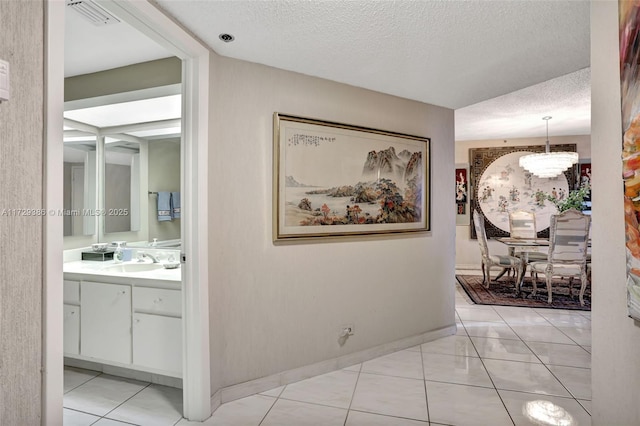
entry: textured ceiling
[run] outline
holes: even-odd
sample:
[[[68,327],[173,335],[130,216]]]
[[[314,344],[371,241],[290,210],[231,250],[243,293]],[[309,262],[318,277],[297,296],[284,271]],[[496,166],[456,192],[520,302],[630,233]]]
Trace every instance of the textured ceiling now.
[[[582,70],[470,106],[455,110],[455,140],[466,140],[507,139],[518,138],[541,137],[546,136],[546,125],[542,117],[551,116],[549,123],[549,137],[555,136],[590,135],[591,98],[590,83],[590,68]]]
[[[564,123],[565,131],[571,134],[589,134],[589,94],[588,69],[590,61],[589,2],[553,0],[501,1],[301,1],[297,0],[241,1],[156,0],[157,4],[221,55],[302,73],[444,107],[456,109],[456,140],[507,138],[541,136],[538,127],[542,116],[551,114],[550,136]],[[114,42],[114,35],[97,35],[89,40],[89,29],[67,31],[67,44],[81,36],[88,39],[84,50],[69,50],[67,75],[86,73],[81,65],[106,69],[124,65],[115,63],[116,58],[126,57],[137,62],[167,56],[142,44],[136,54],[138,35],[127,33],[126,41]],[[236,41],[224,44],[217,36],[222,33],[234,34]],[[115,43],[117,52],[102,54],[102,50],[112,48]],[[574,117],[560,115],[574,110]],[[143,35],[141,41],[149,43]]]
[[[219,54],[324,78],[449,108],[457,109],[518,90],[589,66],[589,2],[583,1],[317,1],[227,1],[157,0],[158,4],[185,25]],[[220,33],[231,33],[237,40],[225,44],[217,38]]]

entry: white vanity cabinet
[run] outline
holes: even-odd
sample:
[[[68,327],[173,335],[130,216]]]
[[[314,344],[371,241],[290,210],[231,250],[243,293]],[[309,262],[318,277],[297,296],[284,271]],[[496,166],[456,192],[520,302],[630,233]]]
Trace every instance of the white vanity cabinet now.
[[[127,364],[131,364],[131,351],[132,347],[131,334],[131,286],[97,282],[81,281],[81,334],[80,341],[81,355],[104,360]]]
[[[80,350],[80,290],[79,288],[80,284],[78,281],[64,280],[63,289],[63,299],[64,303],[63,310],[63,317],[64,321],[63,326],[64,337],[63,342],[63,350],[65,354],[78,355]]]
[[[64,265],[64,348],[65,364],[78,367],[100,369],[100,365],[118,368],[119,374],[134,378],[148,377],[144,380],[166,382],[167,378],[182,378],[182,296],[180,271],[161,268],[133,272],[114,270],[105,273],[105,264],[74,261]]]
[[[182,365],[182,343],[181,292],[177,290],[142,287],[133,287],[133,364],[147,368],[165,371],[174,376],[181,377]]]

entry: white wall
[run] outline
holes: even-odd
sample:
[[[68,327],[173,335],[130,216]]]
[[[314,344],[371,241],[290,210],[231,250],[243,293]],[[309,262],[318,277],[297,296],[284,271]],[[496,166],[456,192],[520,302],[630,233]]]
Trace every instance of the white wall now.
[[[450,204],[454,160],[453,111],[303,75],[214,55],[212,60],[211,107],[212,138],[209,151],[210,197],[210,287],[212,390],[340,356],[454,324],[454,217],[439,206]],[[274,246],[272,239],[272,156],[274,112],[279,112],[431,137],[432,232],[424,234]],[[355,333],[342,348],[337,342],[340,325],[355,324]]]
[[[592,361],[592,383],[593,425],[640,425],[640,324],[627,317],[625,281],[625,235],[624,226],[621,155],[621,126],[618,33],[618,2],[597,2],[591,4],[591,68],[592,90],[592,163],[597,175],[593,182],[593,189],[596,196],[592,211],[593,221],[592,238],[593,250]]]
[[[463,225],[459,219],[456,229],[456,259],[455,263],[458,268],[464,269],[469,268],[480,269],[481,259],[478,241],[470,239],[470,213],[469,204],[467,204],[467,212]],[[503,139],[497,140],[455,141],[455,162],[457,166],[464,165],[469,168],[469,148],[502,147],[533,145],[545,145],[546,137],[539,138],[508,139],[506,144]],[[576,136],[550,137],[551,145],[562,144],[576,144],[577,151],[581,162],[588,162],[591,157],[591,138],[587,135]],[[507,254],[507,249],[503,244],[489,240],[489,251],[493,254]],[[455,207],[453,201],[454,188],[452,176],[451,183],[451,195],[449,204],[453,213]]]

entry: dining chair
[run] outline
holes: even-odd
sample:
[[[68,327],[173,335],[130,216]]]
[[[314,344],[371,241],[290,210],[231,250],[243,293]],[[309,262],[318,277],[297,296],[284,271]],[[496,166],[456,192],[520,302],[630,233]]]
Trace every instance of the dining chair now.
[[[517,210],[515,211],[509,212],[509,220],[510,238],[521,239],[537,239],[537,230],[535,214],[534,212],[522,210]],[[521,257],[523,260],[523,275],[525,275],[529,262],[540,262],[547,261],[548,257],[546,252],[524,252]],[[530,270],[532,276],[536,273]],[[514,252],[509,254],[515,256]]]
[[[530,211],[518,210],[509,212],[509,218],[510,238],[534,239],[537,238],[537,231],[535,218],[535,214]]]
[[[529,265],[532,271],[545,274],[548,296],[548,303],[552,303],[552,277],[556,276],[574,278],[579,276],[581,283],[579,298],[580,304],[584,307],[584,294],[587,284],[587,253],[589,228],[591,217],[572,208],[560,214],[551,216],[549,255],[548,260],[544,262],[533,262]],[[536,278],[532,277],[533,285],[533,296],[537,291],[537,275]],[[572,283],[569,279],[569,294],[572,295]]]
[[[502,276],[507,269],[514,269],[517,271],[516,284],[517,289],[522,276],[523,268],[523,263],[521,259],[517,257],[508,255],[491,255],[489,252],[484,221],[484,216],[478,210],[474,210],[473,215],[473,220],[478,242],[480,246],[482,260],[483,282],[488,289],[491,280],[490,271],[493,266],[497,266],[502,268],[502,272],[497,277]]]

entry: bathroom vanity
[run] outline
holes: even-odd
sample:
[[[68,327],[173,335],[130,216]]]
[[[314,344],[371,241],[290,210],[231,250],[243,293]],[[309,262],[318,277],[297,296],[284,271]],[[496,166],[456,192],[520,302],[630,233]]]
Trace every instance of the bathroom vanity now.
[[[180,268],[167,270],[159,263],[126,262],[117,264],[113,262],[72,261],[64,263],[64,355],[66,364],[80,366],[83,361],[176,378],[182,378],[182,300]]]

